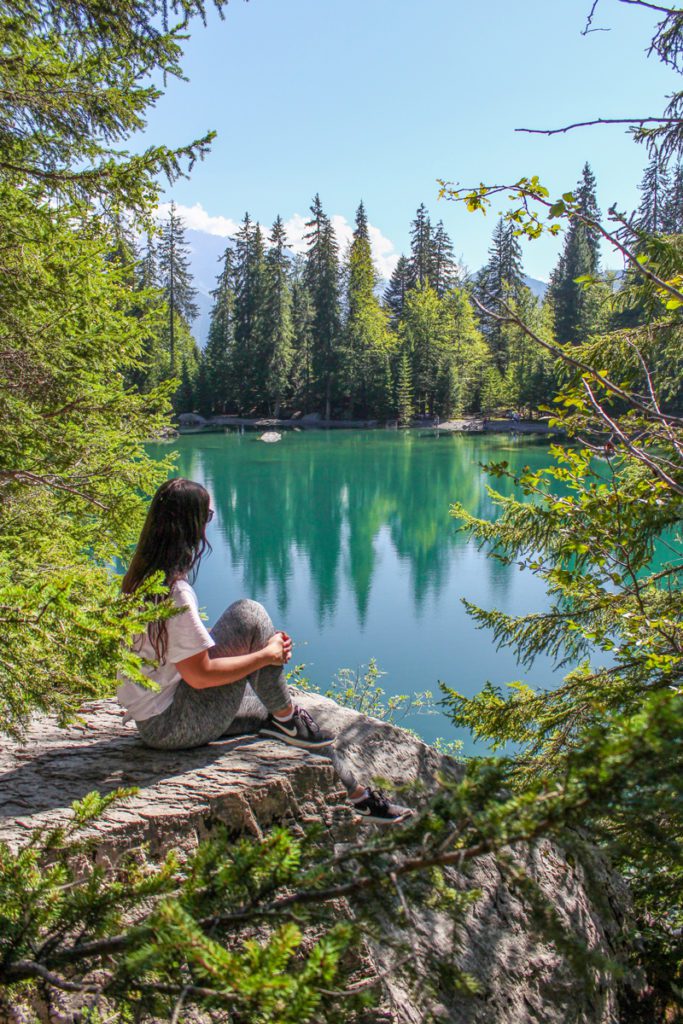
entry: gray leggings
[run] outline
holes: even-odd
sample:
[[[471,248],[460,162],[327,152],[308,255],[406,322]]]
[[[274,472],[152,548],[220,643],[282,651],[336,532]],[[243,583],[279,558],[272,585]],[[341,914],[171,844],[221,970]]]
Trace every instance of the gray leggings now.
[[[168,750],[185,749],[204,745],[219,738],[256,733],[269,712],[282,710],[291,700],[283,666],[268,666],[238,682],[201,690],[192,687],[182,680],[178,684],[172,704],[160,714],[135,723],[142,741],[149,747]],[[233,656],[261,650],[276,631],[263,605],[250,600],[241,600],[229,606],[223,613],[211,631],[216,646],[208,651],[211,658]],[[332,745],[319,751],[320,755],[330,759],[345,787],[351,793],[359,784]]]

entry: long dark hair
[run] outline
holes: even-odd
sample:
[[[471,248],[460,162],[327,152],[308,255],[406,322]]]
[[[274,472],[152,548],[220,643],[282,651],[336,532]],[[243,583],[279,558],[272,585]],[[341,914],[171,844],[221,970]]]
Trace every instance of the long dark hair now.
[[[152,499],[132,560],[122,582],[122,591],[127,594],[133,594],[142,583],[154,574],[160,572],[164,573],[164,582],[169,591],[177,581],[195,573],[202,557],[210,546],[204,533],[209,518],[210,498],[208,491],[198,483],[182,478],[176,478],[167,481],[159,487]],[[149,623],[148,634],[157,658],[164,662],[168,639],[165,619]]]

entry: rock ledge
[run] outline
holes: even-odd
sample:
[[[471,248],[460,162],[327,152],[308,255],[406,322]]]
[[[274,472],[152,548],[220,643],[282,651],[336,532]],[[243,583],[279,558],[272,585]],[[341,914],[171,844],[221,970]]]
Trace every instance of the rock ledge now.
[[[36,826],[64,822],[72,801],[95,789],[105,793],[122,786],[137,786],[140,792],[121,806],[112,806],[97,824],[97,859],[113,865],[122,851],[145,842],[153,859],[172,847],[186,852],[195,847],[219,819],[235,834],[259,835],[273,823],[295,824],[322,817],[329,826],[330,844],[347,839],[357,832],[338,778],[326,758],[270,741],[247,736],[233,738],[191,751],[161,752],[143,748],[132,725],[124,726],[116,702],[102,701],[85,706],[80,724],[62,730],[46,717],[37,718],[23,744],[8,743],[0,754],[0,840],[16,847]],[[425,908],[412,939],[418,955],[450,958],[479,979],[480,995],[467,999],[444,990],[439,1002],[417,1006],[401,988],[400,977],[388,984],[395,1022],[421,1024],[430,1012],[442,1020],[468,1024],[606,1024],[615,1019],[615,993],[609,984],[588,993],[562,954],[532,930],[530,910],[509,890],[492,857],[486,857],[460,876],[452,868],[446,873],[452,885],[480,888],[482,896],[470,911],[466,926],[456,934],[446,916]],[[458,772],[459,768],[404,731],[343,708],[322,697],[304,693],[297,698],[322,725],[338,734],[337,747],[360,778],[382,777],[396,783],[421,781],[427,790],[434,786],[436,771]],[[545,841],[520,853],[520,859],[555,906],[568,931],[578,934],[592,947],[610,953],[618,939],[623,898],[616,881],[597,859],[591,866],[591,886],[581,866],[570,866],[558,848]],[[588,892],[595,892],[596,873],[601,896],[599,908]],[[386,966],[381,950],[375,951],[378,967]]]

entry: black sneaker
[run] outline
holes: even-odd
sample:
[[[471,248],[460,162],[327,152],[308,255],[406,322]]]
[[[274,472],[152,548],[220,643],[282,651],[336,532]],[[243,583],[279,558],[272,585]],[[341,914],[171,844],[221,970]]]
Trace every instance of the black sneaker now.
[[[411,809],[394,804],[389,801],[382,791],[369,789],[367,798],[357,801],[350,801],[354,811],[366,821],[382,824],[397,824],[404,821],[414,813]]]
[[[259,730],[259,735],[275,738],[294,746],[307,749],[316,749],[331,745],[334,741],[334,737],[323,732],[305,709],[295,705],[293,715],[290,719],[283,721],[270,714],[266,722]]]

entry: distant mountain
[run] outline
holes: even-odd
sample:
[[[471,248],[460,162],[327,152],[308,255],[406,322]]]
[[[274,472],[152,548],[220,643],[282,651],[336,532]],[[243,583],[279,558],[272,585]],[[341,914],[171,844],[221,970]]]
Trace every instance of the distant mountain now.
[[[196,303],[199,308],[199,315],[192,325],[192,332],[200,348],[204,348],[208,339],[211,312],[213,301],[211,296],[201,291],[197,295]]]
[[[548,288],[548,283],[525,275],[524,282],[534,295],[538,298],[543,299]]]
[[[210,313],[213,302],[210,293],[216,286],[216,281],[221,269],[220,258],[227,247],[233,244],[230,238],[210,234],[189,228],[186,232],[186,239],[189,245],[191,266],[195,286],[198,291],[197,304],[201,312],[192,325],[193,333],[199,345],[203,348],[207,340],[210,320]]]

